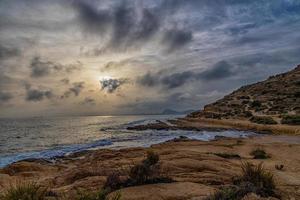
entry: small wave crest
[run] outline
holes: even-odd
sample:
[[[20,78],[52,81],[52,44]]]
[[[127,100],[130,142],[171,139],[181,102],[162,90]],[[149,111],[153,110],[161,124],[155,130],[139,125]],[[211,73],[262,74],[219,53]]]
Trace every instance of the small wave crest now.
[[[105,140],[101,140],[86,144],[76,144],[67,146],[57,147],[52,149],[35,152],[28,152],[20,153],[3,157],[0,157],[0,168],[1,168],[9,164],[19,161],[29,159],[40,159],[51,160],[51,159],[59,157],[73,153],[79,152],[90,149],[104,146],[108,146],[113,144],[111,140],[103,139]]]

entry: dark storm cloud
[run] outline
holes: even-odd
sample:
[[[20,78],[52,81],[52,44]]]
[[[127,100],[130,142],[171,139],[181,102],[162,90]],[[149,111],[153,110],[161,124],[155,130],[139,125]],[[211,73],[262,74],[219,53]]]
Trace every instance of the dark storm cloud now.
[[[190,42],[191,42],[193,36],[191,31],[180,30],[174,29],[166,32],[162,41],[166,46],[167,47],[166,50],[168,52],[172,52],[179,49]]]
[[[111,79],[106,79],[100,80],[101,91],[102,90],[109,92],[107,93],[112,93],[114,92],[124,84],[129,82],[129,80],[127,79],[122,78],[118,79],[117,79],[109,78]]]
[[[141,85],[151,87],[161,85],[166,88],[169,89],[177,88],[182,86],[188,82],[197,80],[204,81],[210,81],[223,79],[231,76],[235,74],[236,73],[233,65],[232,65],[225,61],[220,61],[204,71],[200,72],[187,71],[170,74],[166,75],[162,75],[162,72],[160,72],[153,74],[149,72],[142,76],[138,77],[137,82]]]
[[[79,19],[83,28],[93,32],[102,33],[107,31],[108,26],[112,23],[112,19],[113,19],[110,12],[106,10],[97,10],[96,7],[86,1],[75,1],[73,4],[78,11],[79,15]]]
[[[122,1],[122,3],[117,3],[105,9],[96,9],[97,5],[90,2],[78,1],[74,4],[79,13],[79,19],[85,31],[96,34],[103,34],[110,30],[109,36],[110,37],[106,45],[102,48],[98,48],[94,49],[93,54],[98,55],[104,52],[113,50],[114,51],[123,51],[132,48],[138,48],[146,43],[151,41],[155,34],[159,33],[163,36],[162,41],[168,50],[172,50],[179,49],[192,40],[192,34],[191,30],[183,30],[175,28],[171,30],[166,29],[165,26],[166,22],[164,22],[166,13],[162,12],[160,5],[151,8],[141,7],[142,8],[135,7],[133,3],[128,1]]]
[[[207,70],[199,74],[199,78],[206,80],[215,80],[224,78],[232,76],[236,72],[232,71],[234,70],[234,66],[225,61],[221,61],[217,63],[214,66]]]
[[[64,65],[62,64],[49,61],[44,61],[39,57],[33,57],[30,64],[31,73],[31,77],[36,78],[44,77],[48,76],[53,73],[58,72],[72,73],[72,72],[77,70],[81,70],[82,66],[82,63],[78,61],[76,63],[72,64]]]
[[[12,94],[8,92],[4,92],[0,91],[0,104],[8,102],[13,98],[13,95]]]
[[[183,85],[187,82],[197,78],[199,74],[195,73],[191,71],[184,71],[186,72],[176,73],[162,77],[160,80],[161,84],[168,88],[169,89],[171,89],[179,87]]]
[[[66,98],[70,97],[71,93],[72,94],[75,96],[79,96],[81,92],[84,88],[84,86],[85,82],[74,82],[73,84],[72,82],[72,87],[71,87],[63,94],[64,95],[60,97],[62,98]]]

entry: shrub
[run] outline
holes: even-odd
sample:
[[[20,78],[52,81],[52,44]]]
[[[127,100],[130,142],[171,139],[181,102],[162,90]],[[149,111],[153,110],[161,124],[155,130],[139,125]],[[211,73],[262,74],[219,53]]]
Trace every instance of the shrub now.
[[[279,165],[276,164],[275,167],[276,169],[281,171],[282,169],[283,171],[284,165],[281,164]]]
[[[241,159],[241,158],[238,154],[224,153],[215,153],[215,155],[226,159]]]
[[[245,111],[244,114],[245,117],[248,118],[252,117],[253,116],[251,112],[249,111]]]
[[[122,193],[118,192],[110,198],[108,197],[109,191],[107,190],[103,190],[103,189],[96,192],[94,192],[78,191],[77,196],[75,199],[78,200],[121,200],[121,194]]]
[[[235,200],[240,199],[237,195],[237,190],[239,190],[235,187],[232,186],[228,187],[224,187],[219,190],[210,196],[205,199],[206,200]]]
[[[158,164],[159,160],[159,155],[151,151],[147,152],[147,157],[146,159],[142,161],[142,163],[134,165],[130,170],[129,175],[129,179],[125,182],[127,182],[126,185],[131,185],[129,186],[136,185],[146,184],[159,183],[166,183],[173,182],[172,178],[166,177],[161,175],[160,165]]]
[[[287,115],[283,116],[283,117],[281,121],[282,124],[296,125],[300,125],[300,115]]]
[[[143,164],[138,164],[134,166],[130,169],[129,177],[134,183],[135,184],[141,184],[145,183],[149,176],[150,176],[151,172],[150,166],[147,166]]]
[[[246,163],[242,164],[242,175],[236,179],[234,183],[237,185],[246,189],[251,189],[252,191],[250,192],[253,192],[261,196],[266,197],[271,196],[275,196],[275,184],[274,179],[272,174],[264,169],[262,163],[259,164],[255,166],[250,163]]]
[[[254,159],[266,159],[271,157],[266,153],[264,149],[258,148],[255,149],[250,152],[250,155],[252,155]]]
[[[147,151],[147,158],[144,160],[139,164],[137,164],[130,169],[129,177],[134,184],[143,184],[147,182],[147,180],[153,178],[154,174],[158,172],[159,171],[159,167],[157,164],[159,161],[159,155],[154,153],[153,151],[149,151],[148,153]]]
[[[35,183],[23,183],[15,186],[12,186],[6,191],[4,193],[0,198],[2,200],[42,200],[46,199],[46,197],[47,189]]]
[[[113,191],[119,189],[123,187],[127,187],[132,186],[145,184],[162,183],[169,183],[174,181],[170,178],[166,176],[162,176],[160,166],[158,162],[159,162],[159,155],[151,151],[147,152],[147,157],[142,162],[137,164],[133,166],[129,169],[128,178],[122,180],[118,172],[111,173],[107,178],[106,182],[102,188],[109,191]]]
[[[241,165],[242,170],[242,174],[233,181],[233,185],[223,187],[218,191],[206,198],[206,200],[240,200],[248,194],[250,193],[254,193],[263,197],[270,197],[268,196],[276,197],[280,197],[276,194],[275,189],[276,189],[274,181],[273,176],[270,172],[268,172],[263,168],[262,164],[255,166],[249,163],[245,163]]]
[[[157,164],[159,161],[159,155],[155,153],[152,151],[148,151],[147,153],[147,157],[143,162],[144,165],[148,165],[149,166]]]
[[[108,176],[104,185],[103,188],[107,189],[111,191],[113,191],[119,189],[120,189],[123,184],[123,182],[120,177],[119,173],[115,172],[112,173]]]
[[[260,107],[261,106],[261,102],[260,102],[256,100],[255,99],[252,103],[251,101],[251,107],[253,108]]]
[[[268,124],[272,125],[273,124],[277,124],[277,123],[272,117],[260,116],[254,116],[250,118],[250,121],[258,124]]]
[[[300,96],[300,92],[296,92],[294,95],[294,97],[299,98]]]

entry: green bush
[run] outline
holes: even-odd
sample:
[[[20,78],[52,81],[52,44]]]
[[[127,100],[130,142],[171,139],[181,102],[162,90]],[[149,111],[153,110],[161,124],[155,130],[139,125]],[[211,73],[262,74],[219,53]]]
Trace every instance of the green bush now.
[[[300,125],[300,115],[287,115],[283,116],[283,117],[281,121],[282,124],[296,125]]]
[[[271,125],[273,124],[277,124],[277,123],[272,117],[260,116],[254,116],[250,118],[250,121],[254,123],[261,124],[267,124]]]
[[[254,159],[266,159],[271,157],[266,153],[264,149],[258,148],[255,149],[250,152],[250,155],[252,155]]]
[[[22,183],[15,186],[12,186],[0,196],[0,199],[3,200],[45,200],[46,198],[47,188],[42,187],[35,183]]]

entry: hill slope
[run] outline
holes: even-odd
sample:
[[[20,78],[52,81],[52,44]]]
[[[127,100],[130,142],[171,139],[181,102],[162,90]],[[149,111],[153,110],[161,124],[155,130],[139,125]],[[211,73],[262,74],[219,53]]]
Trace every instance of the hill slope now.
[[[275,120],[274,123],[281,122],[281,118],[292,117],[298,126],[300,111],[300,64],[297,67],[289,72],[269,77],[267,80],[250,85],[244,86],[212,104],[206,105],[203,110],[194,112],[187,116],[191,118],[204,118],[227,119],[250,119],[251,121],[260,120],[259,118],[269,118],[266,120]]]

